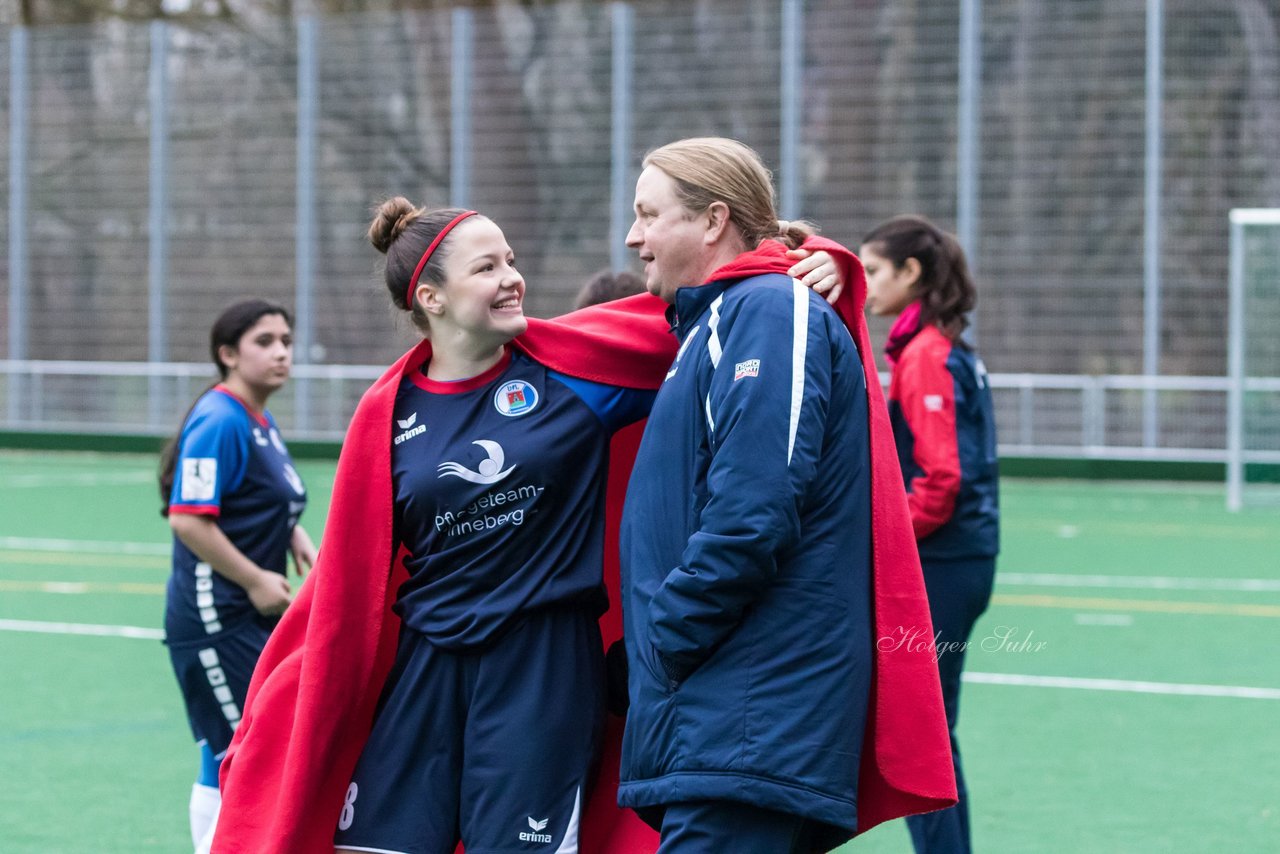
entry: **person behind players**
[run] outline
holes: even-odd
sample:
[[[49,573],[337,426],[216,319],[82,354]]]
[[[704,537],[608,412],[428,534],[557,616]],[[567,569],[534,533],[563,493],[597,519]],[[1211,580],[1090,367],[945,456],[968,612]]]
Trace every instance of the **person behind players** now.
[[[598,272],[583,285],[575,299],[574,308],[578,309],[615,300],[645,292],[644,280],[632,271],[622,271],[615,273],[611,270],[606,269]]]

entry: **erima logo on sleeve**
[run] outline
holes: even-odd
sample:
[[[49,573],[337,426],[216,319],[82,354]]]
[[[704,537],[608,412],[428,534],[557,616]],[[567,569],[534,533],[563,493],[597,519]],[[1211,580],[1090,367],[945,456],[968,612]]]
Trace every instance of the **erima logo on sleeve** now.
[[[943,395],[925,395],[923,398],[923,404],[926,410],[930,412],[939,412],[943,410]]]
[[[180,501],[201,501],[212,500],[215,496],[217,473],[217,458],[183,458],[182,463]]]

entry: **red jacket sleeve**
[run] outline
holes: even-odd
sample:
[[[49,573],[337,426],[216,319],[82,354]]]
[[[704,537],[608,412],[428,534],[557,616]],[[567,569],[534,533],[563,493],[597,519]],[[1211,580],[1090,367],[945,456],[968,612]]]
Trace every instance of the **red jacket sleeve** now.
[[[961,472],[957,443],[954,380],[946,365],[951,343],[940,335],[916,342],[916,346],[909,347],[895,371],[895,396],[914,439],[913,458],[922,472],[909,483],[908,505],[916,540],[926,538],[951,518],[961,483]]]

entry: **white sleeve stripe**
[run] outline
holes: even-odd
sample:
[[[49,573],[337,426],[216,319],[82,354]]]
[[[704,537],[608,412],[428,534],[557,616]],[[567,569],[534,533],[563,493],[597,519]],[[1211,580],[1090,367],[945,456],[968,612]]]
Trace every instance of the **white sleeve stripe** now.
[[[800,417],[805,388],[805,365],[807,346],[809,303],[809,289],[798,280],[793,279],[793,333],[791,400],[787,464],[791,463]]]
[[[708,394],[705,399],[705,410],[708,427],[710,433],[714,434],[715,428],[714,420],[712,414],[710,404],[710,394]]]
[[[709,327],[708,349],[713,368],[717,368],[722,355],[722,348],[718,336],[718,325],[720,318],[719,312],[723,299],[723,293],[711,303],[711,315],[708,323]]]

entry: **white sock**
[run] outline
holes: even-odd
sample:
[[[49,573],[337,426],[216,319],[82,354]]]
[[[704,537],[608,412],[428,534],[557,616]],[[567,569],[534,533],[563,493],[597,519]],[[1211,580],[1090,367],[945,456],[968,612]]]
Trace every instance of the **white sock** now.
[[[220,813],[220,800],[219,805],[215,810],[212,819],[204,836],[196,848],[195,854],[211,854],[211,850],[214,839],[218,817]]]
[[[212,831],[216,821],[221,801],[219,789],[197,783],[193,784],[189,808],[190,827],[193,845],[197,852],[201,850],[201,844],[205,846],[203,850],[208,852],[212,837]]]

